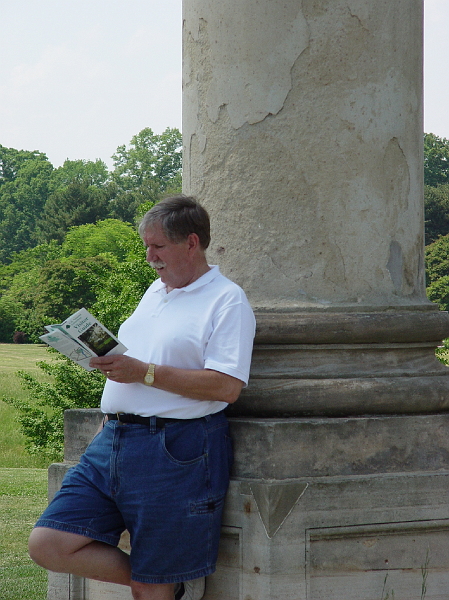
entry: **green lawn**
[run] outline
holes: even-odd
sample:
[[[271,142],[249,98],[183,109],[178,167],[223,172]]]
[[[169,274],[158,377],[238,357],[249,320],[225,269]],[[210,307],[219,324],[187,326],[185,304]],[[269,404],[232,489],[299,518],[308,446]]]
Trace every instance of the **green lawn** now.
[[[47,573],[32,562],[27,553],[27,539],[35,522],[47,504],[47,463],[41,459],[29,455],[24,448],[25,439],[16,420],[17,412],[13,407],[1,401],[2,396],[26,399],[28,392],[22,388],[16,372],[22,370],[29,372],[43,380],[49,378],[35,365],[38,360],[51,361],[51,356],[44,345],[0,344],[0,419],[2,426],[2,434],[0,440],[0,600],[45,600],[47,595]]]
[[[32,562],[27,553],[27,540],[34,523],[45,507],[47,502],[47,469],[13,468],[0,468],[0,596],[1,600],[45,600],[47,593],[47,573]]]
[[[29,344],[0,344],[0,420],[2,424],[2,434],[0,438],[0,467],[47,467],[46,462],[37,457],[30,456],[25,450],[25,440],[15,419],[17,411],[12,407],[1,400],[5,396],[26,399],[28,392],[22,388],[19,377],[15,374],[19,370],[23,370],[33,374],[44,380],[48,377],[36,366],[36,362],[40,360],[51,361],[51,356],[46,350],[46,346]]]

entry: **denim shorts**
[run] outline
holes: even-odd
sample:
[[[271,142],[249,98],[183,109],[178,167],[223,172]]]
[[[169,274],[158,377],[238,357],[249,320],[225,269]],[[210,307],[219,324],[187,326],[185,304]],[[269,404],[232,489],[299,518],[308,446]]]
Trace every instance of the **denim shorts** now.
[[[36,525],[78,534],[116,546],[123,531],[127,529],[130,533],[131,547],[130,560],[133,580],[145,583],[174,583],[206,576],[214,571],[218,552],[223,504],[229,481],[232,453],[226,418],[222,412],[197,419],[169,422],[162,428],[156,427],[156,419],[149,425],[132,424],[108,421],[103,429],[94,439],[76,466],[68,470],[60,489]]]

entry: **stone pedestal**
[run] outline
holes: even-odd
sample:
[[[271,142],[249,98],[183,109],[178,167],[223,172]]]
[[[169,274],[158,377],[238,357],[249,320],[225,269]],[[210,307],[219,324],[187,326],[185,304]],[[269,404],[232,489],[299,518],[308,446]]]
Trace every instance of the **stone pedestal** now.
[[[379,600],[385,583],[385,593],[394,591],[395,597],[420,600],[424,576],[427,586],[427,598],[434,600],[446,598],[449,585],[449,414],[374,417],[259,419],[230,418],[231,431],[234,442],[236,459],[224,515],[218,567],[215,574],[207,578],[205,600]],[[58,488],[67,469],[76,462],[96,429],[101,414],[95,410],[66,411],[66,454],[64,463],[52,465],[49,474],[49,496]],[[91,581],[67,575],[50,574],[48,600],[131,600],[130,591],[125,587]],[[120,542],[123,549],[130,549],[126,533]]]

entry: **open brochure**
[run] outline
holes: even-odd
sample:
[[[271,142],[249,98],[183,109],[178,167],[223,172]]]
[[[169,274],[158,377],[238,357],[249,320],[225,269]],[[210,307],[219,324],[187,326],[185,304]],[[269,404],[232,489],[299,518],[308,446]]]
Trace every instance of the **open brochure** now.
[[[123,354],[127,349],[119,340],[83,307],[62,323],[46,326],[48,333],[40,336],[41,340],[54,348],[84,368],[89,371],[94,370],[89,364],[91,358],[111,354]]]

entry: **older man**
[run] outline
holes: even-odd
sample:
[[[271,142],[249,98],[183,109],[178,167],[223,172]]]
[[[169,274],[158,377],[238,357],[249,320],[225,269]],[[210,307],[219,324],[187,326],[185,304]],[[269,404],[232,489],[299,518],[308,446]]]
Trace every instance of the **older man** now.
[[[188,591],[189,583],[214,572],[216,562],[223,504],[228,485],[232,455],[223,408],[235,402],[248,379],[255,325],[254,316],[242,289],[219,273],[218,267],[208,265],[205,254],[210,239],[208,214],[193,198],[178,196],[162,200],[144,216],[139,231],[147,250],[147,260],[160,276],[148,289],[134,313],[120,328],[119,337],[129,350],[122,356],[100,357],[90,362],[107,376],[101,404],[106,424],[87,449],[79,464],[68,472],[61,489],[37,523],[30,537],[30,556],[39,564],[47,569],[130,586],[134,600],[169,600],[202,596]],[[117,548],[120,535],[126,528],[131,533],[131,556]]]

